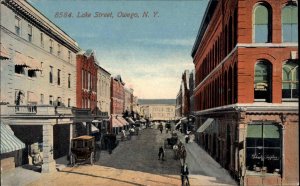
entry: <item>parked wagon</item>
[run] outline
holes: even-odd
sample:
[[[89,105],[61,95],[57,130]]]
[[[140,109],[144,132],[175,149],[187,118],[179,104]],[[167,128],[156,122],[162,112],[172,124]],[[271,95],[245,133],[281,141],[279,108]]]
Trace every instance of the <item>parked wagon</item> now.
[[[71,142],[71,147],[70,162],[71,166],[74,166],[76,163],[81,162],[87,162],[93,165],[95,161],[96,153],[95,142],[95,138],[94,136],[90,136],[84,135],[85,136],[80,136],[72,139]]]

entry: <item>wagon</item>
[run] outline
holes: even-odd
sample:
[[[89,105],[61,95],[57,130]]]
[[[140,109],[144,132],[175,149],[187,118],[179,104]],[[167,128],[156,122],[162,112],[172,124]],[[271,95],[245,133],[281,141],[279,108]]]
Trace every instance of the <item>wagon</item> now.
[[[94,136],[90,136],[84,135],[85,136],[80,136],[72,139],[71,142],[71,147],[70,162],[71,166],[73,166],[78,162],[87,162],[93,165],[95,161],[96,152],[95,143],[95,138]]]

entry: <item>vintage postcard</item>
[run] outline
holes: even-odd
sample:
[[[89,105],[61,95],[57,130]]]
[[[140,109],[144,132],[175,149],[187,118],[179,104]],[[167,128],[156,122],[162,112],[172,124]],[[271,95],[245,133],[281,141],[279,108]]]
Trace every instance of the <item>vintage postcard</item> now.
[[[1,0],[0,15],[1,33],[0,42],[1,48],[0,53],[1,185],[139,185],[143,186],[174,185],[246,185],[299,185],[299,104],[298,0]]]

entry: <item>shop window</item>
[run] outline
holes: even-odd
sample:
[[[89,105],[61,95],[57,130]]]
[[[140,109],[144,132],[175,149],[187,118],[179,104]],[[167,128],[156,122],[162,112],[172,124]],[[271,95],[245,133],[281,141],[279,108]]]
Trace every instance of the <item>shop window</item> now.
[[[256,101],[267,102],[271,102],[272,92],[271,83],[272,71],[271,64],[265,61],[261,61],[257,63],[256,62],[255,69],[254,88],[254,100]]]
[[[286,5],[282,10],[282,41],[285,42],[298,42],[298,7],[295,5]]]
[[[295,60],[291,60],[283,64],[282,71],[282,96],[283,100],[286,100],[295,99],[299,98],[298,93],[299,95],[299,82],[298,69],[298,65],[296,61]]]
[[[280,125],[269,122],[258,122],[254,123],[248,124],[246,141],[246,167],[248,171],[252,171],[260,173],[281,173],[282,169],[281,168],[282,146],[281,144],[282,142],[281,128]]]
[[[25,67],[20,65],[15,65],[15,73],[20,74],[25,74]]]
[[[265,6],[261,4],[257,6],[256,5],[254,12],[253,30],[253,34],[254,42],[257,43],[266,43],[271,42],[271,34],[272,36],[271,27],[271,21],[270,10]]]

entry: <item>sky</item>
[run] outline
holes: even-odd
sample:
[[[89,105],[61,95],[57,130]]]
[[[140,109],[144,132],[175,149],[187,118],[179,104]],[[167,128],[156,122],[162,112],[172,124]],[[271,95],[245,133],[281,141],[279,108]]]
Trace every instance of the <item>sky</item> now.
[[[175,99],[180,87],[182,73],[186,69],[190,70],[194,69],[193,60],[191,56],[191,52],[208,2],[208,0],[122,0],[55,0],[28,0],[32,5],[63,30],[71,37],[76,40],[82,50],[93,49],[100,66],[104,68],[114,76],[120,74],[125,83],[125,87],[134,89],[134,95],[141,99]],[[66,13],[67,17],[60,16],[59,12]],[[91,14],[90,17],[82,17],[86,13]],[[101,17],[93,17],[96,15],[102,15]],[[102,17],[107,14],[109,17]]]

